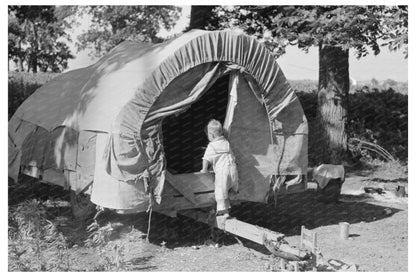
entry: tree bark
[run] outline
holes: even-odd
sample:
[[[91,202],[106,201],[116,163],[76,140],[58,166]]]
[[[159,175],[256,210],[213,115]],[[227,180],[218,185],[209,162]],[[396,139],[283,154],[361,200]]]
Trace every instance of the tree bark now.
[[[17,59],[18,71],[20,72],[24,72],[23,61],[22,53],[23,53],[21,46],[21,39],[19,39],[18,42],[18,54]]]
[[[217,6],[193,6],[195,5],[191,6],[190,21],[189,29],[205,29],[206,25],[209,20],[212,10]]]
[[[346,127],[347,127],[348,96],[349,94],[349,52],[339,47],[329,46],[320,46],[319,51],[319,76],[318,99],[318,112],[317,117],[320,136],[319,151],[318,150],[320,163],[341,164],[345,159],[348,152]]]
[[[22,57],[20,56],[18,56],[17,59],[18,71],[20,72],[24,72],[23,61]]]
[[[37,61],[37,53],[35,53],[30,55],[30,67],[33,73],[37,73],[38,64]]]
[[[30,55],[30,67],[32,68],[32,72],[35,73],[37,73],[38,61],[37,63],[39,49],[38,51],[39,46],[37,30],[36,26],[34,22],[31,22],[31,25],[34,38],[31,46],[32,46],[32,51]]]

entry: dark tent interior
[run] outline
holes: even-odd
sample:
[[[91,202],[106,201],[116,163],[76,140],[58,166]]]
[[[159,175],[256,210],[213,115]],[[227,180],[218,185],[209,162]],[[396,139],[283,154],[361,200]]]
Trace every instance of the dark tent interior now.
[[[185,111],[178,115],[174,115],[164,118],[162,123],[163,137],[163,143],[167,164],[167,169],[173,174],[197,172],[202,168],[202,157],[206,147],[209,142],[205,130],[210,119],[216,119],[223,123],[226,115],[228,101],[229,73],[218,79],[202,96]]]

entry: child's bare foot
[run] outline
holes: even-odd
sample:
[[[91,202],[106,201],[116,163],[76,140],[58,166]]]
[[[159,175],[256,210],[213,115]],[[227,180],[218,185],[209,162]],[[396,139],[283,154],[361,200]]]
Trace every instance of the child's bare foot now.
[[[227,219],[232,217],[230,215],[228,209],[226,210],[222,210],[217,212],[217,217],[221,217]]]

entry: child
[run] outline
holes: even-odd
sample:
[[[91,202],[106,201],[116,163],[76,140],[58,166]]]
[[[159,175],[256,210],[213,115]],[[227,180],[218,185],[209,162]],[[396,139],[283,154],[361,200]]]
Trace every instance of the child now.
[[[222,215],[227,219],[229,216],[230,202],[228,198],[228,191],[231,189],[238,193],[238,175],[234,156],[232,152],[228,141],[223,135],[223,129],[221,124],[219,121],[212,119],[207,126],[207,135],[210,142],[207,147],[203,159],[203,166],[201,172],[203,173],[207,173],[209,164],[212,164],[215,175],[215,197],[217,204],[217,215]]]

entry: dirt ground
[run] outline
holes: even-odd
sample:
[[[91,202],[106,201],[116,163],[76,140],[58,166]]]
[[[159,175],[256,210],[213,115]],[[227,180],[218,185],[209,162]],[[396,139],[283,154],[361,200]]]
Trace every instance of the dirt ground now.
[[[399,185],[407,186],[407,172],[379,166],[377,170],[362,170],[349,173],[342,189],[340,201],[336,203],[321,203],[309,192],[280,197],[273,204],[244,203],[233,209],[232,216],[244,221],[286,234],[286,240],[293,246],[299,246],[301,224],[317,233],[319,247],[323,256],[321,262],[334,265],[320,270],[397,271],[408,271],[408,197],[397,197],[394,190]],[[126,215],[105,214],[97,219],[101,226],[107,226],[110,230],[108,243],[94,247],[85,247],[84,242],[88,237],[88,232],[84,229],[89,222],[75,222],[69,214],[69,208],[64,205],[59,208],[55,207],[53,220],[69,242],[65,260],[68,264],[67,271],[107,271],[111,270],[162,271],[279,271],[277,259],[270,255],[265,248],[233,235],[216,231],[213,238],[209,227],[184,217],[172,218],[154,213],[151,220],[150,242],[146,242],[148,214]],[[341,240],[339,222],[350,222],[350,235],[348,240]],[[383,194],[364,192],[364,187],[383,188]],[[51,199],[51,193],[58,197],[61,192],[44,188],[43,194],[50,195],[42,200]],[[9,190],[9,204],[20,201],[12,195]],[[53,252],[44,251],[45,258],[55,256]],[[35,192],[25,197],[36,197],[40,192]]]

